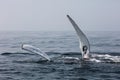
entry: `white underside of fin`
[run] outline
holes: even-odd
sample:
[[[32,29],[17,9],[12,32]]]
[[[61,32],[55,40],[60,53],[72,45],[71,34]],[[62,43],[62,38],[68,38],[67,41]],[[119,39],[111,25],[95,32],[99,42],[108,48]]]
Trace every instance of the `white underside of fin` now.
[[[79,40],[80,49],[82,54],[82,58],[89,58],[90,46],[89,42],[86,36],[85,35],[80,29],[73,19],[68,15],[67,16],[69,20],[73,26],[78,36]],[[86,54],[84,54],[83,50],[83,46],[87,46],[88,49],[87,50]]]
[[[50,61],[50,59],[48,55],[44,52],[43,52],[38,48],[35,47],[31,45],[26,44],[22,44],[21,48],[24,50],[34,53],[38,54],[49,61]]]

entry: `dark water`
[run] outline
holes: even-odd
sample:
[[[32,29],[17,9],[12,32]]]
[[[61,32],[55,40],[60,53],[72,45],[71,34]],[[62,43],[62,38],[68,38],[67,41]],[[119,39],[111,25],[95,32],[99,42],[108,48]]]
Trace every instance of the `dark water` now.
[[[91,61],[86,62],[82,61],[71,60],[74,58],[79,58],[81,57],[78,40],[76,35],[73,31],[69,32],[70,31],[60,32],[55,31],[57,32],[0,32],[0,80],[120,80],[120,36],[120,32],[105,32],[101,31],[95,32],[86,32],[86,34],[90,42],[91,46]],[[51,62],[43,60],[39,55],[28,52],[21,50],[21,44],[24,44],[22,43],[29,44],[35,46],[39,48],[50,56],[52,60]]]

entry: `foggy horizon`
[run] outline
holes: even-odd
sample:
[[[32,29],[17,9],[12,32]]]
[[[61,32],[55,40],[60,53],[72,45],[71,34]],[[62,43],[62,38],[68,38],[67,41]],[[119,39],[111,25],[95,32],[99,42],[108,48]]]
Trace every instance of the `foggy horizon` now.
[[[101,1],[90,0],[92,1],[86,0],[63,0],[58,1],[54,0],[31,0],[0,0],[0,11],[1,9],[0,18],[0,31],[72,31],[74,30],[71,24],[67,18],[66,15],[70,15],[73,20],[77,23],[80,28],[81,29],[85,31],[120,31],[120,21],[120,1],[118,0],[115,1],[111,0],[99,0]]]

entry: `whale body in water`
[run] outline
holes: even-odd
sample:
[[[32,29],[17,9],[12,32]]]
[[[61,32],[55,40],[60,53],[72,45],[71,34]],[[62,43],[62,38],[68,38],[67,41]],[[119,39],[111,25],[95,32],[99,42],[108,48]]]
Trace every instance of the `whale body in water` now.
[[[90,52],[90,45],[88,40],[86,36],[78,26],[72,18],[68,15],[67,16],[68,18],[71,23],[72,23],[73,27],[75,30],[77,34],[79,41],[80,50],[82,55],[82,59],[78,58],[79,57],[70,56],[58,55],[57,57],[55,56],[53,57],[52,55],[52,57],[46,53],[42,51],[38,48],[28,44],[22,44],[21,48],[26,51],[40,55],[43,59],[41,60],[46,61],[54,61],[52,60],[56,61],[56,59],[59,60],[59,59],[64,61],[66,63],[79,63],[79,62],[81,63],[82,61],[85,62],[83,61],[88,62],[101,62],[105,63],[103,62],[107,63],[105,62],[110,63],[120,63],[120,56],[114,56],[107,54],[103,55],[105,54],[101,55],[103,54],[97,54],[95,53],[89,54]],[[89,56],[90,54],[90,58]]]

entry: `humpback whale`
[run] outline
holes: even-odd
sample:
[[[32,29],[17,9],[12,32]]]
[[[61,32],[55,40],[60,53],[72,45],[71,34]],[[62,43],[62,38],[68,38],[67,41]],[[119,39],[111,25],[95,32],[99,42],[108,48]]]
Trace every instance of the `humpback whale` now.
[[[86,36],[78,26],[72,18],[68,15],[67,16],[68,18],[75,30],[77,34],[79,41],[79,45],[82,55],[82,59],[89,59],[90,47],[89,41],[88,40]]]
[[[81,30],[72,18],[68,15],[67,16],[69,20],[72,24],[78,36],[79,40],[79,44],[82,55],[82,59],[85,60],[87,59],[88,61],[89,57],[90,49],[90,45],[88,40],[86,36]],[[44,58],[45,59],[49,61],[51,61],[50,57],[44,52],[43,52],[38,48],[35,47],[31,45],[26,44],[22,44],[21,48],[24,50],[34,53],[38,54]]]

